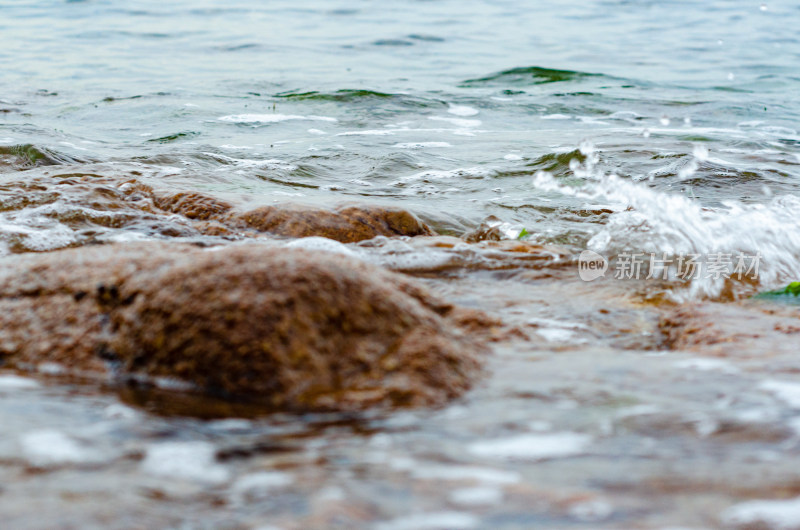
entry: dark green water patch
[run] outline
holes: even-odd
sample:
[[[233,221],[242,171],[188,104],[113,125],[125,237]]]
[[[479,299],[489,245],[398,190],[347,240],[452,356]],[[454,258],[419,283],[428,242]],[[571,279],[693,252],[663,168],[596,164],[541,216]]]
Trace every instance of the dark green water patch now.
[[[146,141],[149,143],[159,143],[164,144],[169,143],[183,139],[193,138],[201,134],[198,132],[191,131],[187,132],[183,132],[152,139]]]
[[[366,102],[372,102],[376,101],[385,102],[390,101],[395,102],[399,102],[413,106],[427,106],[431,102],[418,98],[414,98],[404,95],[388,93],[365,89],[342,89],[331,92],[320,92],[316,91],[298,92],[293,91],[278,93],[273,97],[290,99],[300,101],[314,101],[343,103]],[[442,102],[436,101],[437,105]]]
[[[538,171],[540,170],[549,172],[556,176],[566,176],[571,174],[570,165],[574,159],[582,164],[586,159],[585,155],[576,149],[565,153],[549,153],[539,157],[525,166]]]
[[[706,136],[700,135],[693,135],[683,135],[675,137],[679,140],[693,142],[713,142],[714,139]]]
[[[567,70],[551,69],[534,66],[529,67],[520,67],[502,71],[485,77],[467,80],[463,81],[460,86],[465,87],[498,86],[517,86],[536,85],[559,82],[575,81],[591,77],[606,77],[601,74],[589,73]]]
[[[29,169],[35,167],[65,164],[85,161],[73,158],[46,148],[40,148],[30,144],[21,144],[23,145],[5,146],[0,146],[0,156],[8,156],[12,158],[12,164],[18,169]]]
[[[102,102],[111,102],[129,100],[139,99],[143,97],[142,95],[133,95],[135,96],[123,97],[114,97],[110,96],[103,98]]]
[[[339,102],[344,101],[348,101],[365,98],[391,98],[396,96],[392,94],[363,89],[341,89],[334,92],[328,93],[324,93],[316,91],[300,92],[285,92],[276,94],[275,97],[288,98],[299,100],[334,101]]]

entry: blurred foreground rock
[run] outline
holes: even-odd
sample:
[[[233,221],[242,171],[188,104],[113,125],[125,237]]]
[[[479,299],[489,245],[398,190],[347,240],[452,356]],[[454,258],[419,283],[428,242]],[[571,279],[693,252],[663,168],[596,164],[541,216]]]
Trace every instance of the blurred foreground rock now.
[[[250,399],[280,409],[313,410],[357,410],[372,406],[424,406],[440,404],[465,392],[480,370],[480,348],[459,332],[464,312],[432,298],[413,281],[358,260],[326,252],[247,245],[207,250],[188,245],[144,243],[87,247],[44,254],[21,255],[0,259],[0,362],[25,369],[53,361],[80,373],[106,373],[109,369],[123,375],[176,378],[214,395]]]

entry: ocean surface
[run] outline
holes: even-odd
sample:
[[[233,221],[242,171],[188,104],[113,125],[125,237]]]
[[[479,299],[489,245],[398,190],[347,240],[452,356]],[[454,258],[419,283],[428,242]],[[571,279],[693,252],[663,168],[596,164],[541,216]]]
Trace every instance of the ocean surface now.
[[[131,208],[117,192],[133,180],[164,192],[195,191],[223,199],[243,209],[272,204],[331,206],[350,202],[401,207],[415,213],[440,234],[460,237],[492,228],[496,236],[558,246],[574,256],[588,249],[616,262],[626,253],[759,255],[760,273],[738,282],[703,276],[685,282],[673,274],[648,292],[649,300],[693,301],[738,299],[800,279],[800,4],[794,1],[587,0],[556,2],[422,0],[370,1],[8,0],[0,2],[0,256],[100,243],[149,239],[230,243],[195,231],[182,216]],[[486,383],[452,408],[357,419],[285,416],[207,421],[166,413],[175,397],[159,398],[48,377],[53,366],[35,378],[0,375],[0,511],[14,527],[340,528],[702,528],[761,523],[800,527],[800,501],[779,501],[798,495],[799,439],[797,362],[784,357],[778,368],[758,358],[712,359],[654,348],[655,316],[626,298],[632,293],[580,283],[575,268],[570,285],[486,273],[425,280],[436,294],[491,312],[539,337],[521,346],[498,347]],[[403,270],[380,250],[350,246],[363,257]],[[435,268],[436,252],[424,247],[410,261]]]
[[[50,172],[132,176],[159,189],[208,192],[239,204],[368,202],[397,204],[420,215],[442,234],[463,235],[489,219],[513,238],[524,228],[532,239],[613,253],[623,250],[761,252],[768,285],[776,284],[800,270],[791,264],[800,254],[798,187],[800,183],[800,44],[796,30],[800,7],[795,2],[717,2],[581,1],[565,5],[554,3],[417,1],[377,5],[371,2],[138,2],[132,7],[109,1],[12,2],[0,6],[0,149],[4,181],[18,180],[23,169],[55,163]],[[51,249],[103,238],[159,237],[133,219],[106,226],[77,226],[64,220],[87,216],[82,198],[62,196],[20,205],[8,185],[0,207],[0,252]],[[550,172],[556,181],[533,178],[540,171]],[[698,292],[714,295],[714,289],[704,285]]]

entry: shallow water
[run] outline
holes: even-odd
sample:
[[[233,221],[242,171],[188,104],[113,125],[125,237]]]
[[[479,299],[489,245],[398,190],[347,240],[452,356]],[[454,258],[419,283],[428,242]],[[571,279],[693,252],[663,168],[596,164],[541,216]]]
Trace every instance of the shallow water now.
[[[459,237],[491,226],[502,238],[515,239],[524,227],[532,242],[559,246],[534,257],[463,243],[442,247],[414,241],[380,240],[346,247],[354,256],[424,278],[433,291],[452,301],[485,310],[516,331],[497,343],[487,379],[462,401],[440,410],[360,418],[292,417],[210,421],[158,414],[184,411],[176,395],[157,396],[39,375],[36,381],[0,376],[0,512],[16,527],[156,526],[454,528],[734,526],[759,520],[800,528],[800,510],[790,504],[735,504],[798,496],[796,366],[793,357],[761,358],[756,353],[780,350],[781,335],[719,351],[667,351],[657,324],[671,301],[730,300],[781,286],[800,277],[800,139],[799,6],[792,2],[590,1],[532,6],[517,2],[404,1],[380,6],[367,2],[142,1],[131,7],[108,1],[53,1],[4,4],[0,16],[0,255],[62,248],[100,242],[163,238],[229,245],[241,236],[210,236],[183,216],[152,209],[137,193],[137,182],[163,192],[200,191],[243,208],[271,204],[360,202],[401,206],[419,215],[439,233]],[[760,276],[739,281],[579,282],[574,260],[587,247],[612,259],[626,252],[760,254]],[[248,412],[202,405],[223,415],[246,416]]]

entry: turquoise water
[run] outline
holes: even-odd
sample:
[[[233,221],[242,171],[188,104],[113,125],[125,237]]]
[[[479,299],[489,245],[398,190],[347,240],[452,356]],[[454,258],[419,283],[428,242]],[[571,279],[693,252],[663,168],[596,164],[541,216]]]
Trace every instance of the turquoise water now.
[[[422,215],[442,231],[460,234],[494,214],[516,231],[525,226],[541,239],[583,245],[609,217],[581,201],[536,189],[530,179],[539,170],[549,170],[572,186],[582,184],[568,167],[582,142],[590,142],[599,153],[598,170],[615,173],[661,191],[680,193],[714,208],[729,199],[765,204],[771,194],[796,194],[800,185],[800,68],[800,45],[796,30],[800,8],[795,2],[668,2],[589,1],[561,3],[406,1],[381,6],[371,2],[138,2],[132,8],[110,1],[15,2],[0,7],[0,144],[7,155],[13,146],[30,144],[49,153],[51,161],[109,175],[137,171],[149,184],[213,192],[245,202],[336,202],[349,199],[399,203]],[[688,176],[680,172],[693,165],[698,144],[706,156]],[[21,169],[18,161],[6,173]]]

